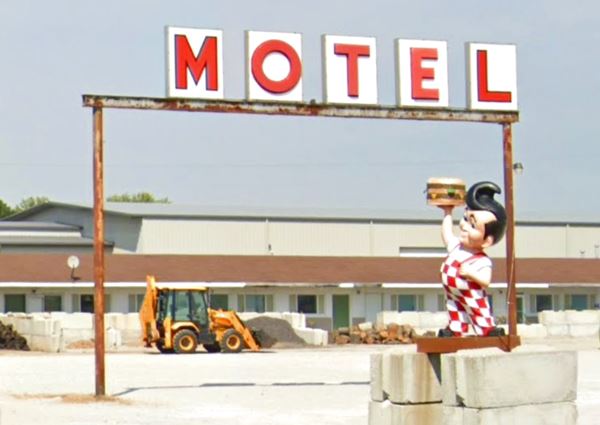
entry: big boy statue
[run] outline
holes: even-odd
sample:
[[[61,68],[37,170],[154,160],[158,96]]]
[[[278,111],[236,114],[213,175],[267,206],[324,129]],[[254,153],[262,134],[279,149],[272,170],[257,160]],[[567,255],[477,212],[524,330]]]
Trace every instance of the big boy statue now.
[[[442,281],[446,296],[446,304],[449,315],[448,327],[439,331],[438,337],[464,336],[468,331],[470,325],[477,336],[504,336],[504,329],[496,327],[487,292],[492,277],[492,262],[483,250],[501,241],[506,227],[506,213],[504,207],[494,199],[494,195],[501,193],[500,187],[491,182],[478,182],[470,187],[466,195],[466,206],[464,215],[459,224],[460,231],[458,237],[453,234],[452,205],[440,205],[444,212],[442,223],[442,238],[449,253],[441,267]]]

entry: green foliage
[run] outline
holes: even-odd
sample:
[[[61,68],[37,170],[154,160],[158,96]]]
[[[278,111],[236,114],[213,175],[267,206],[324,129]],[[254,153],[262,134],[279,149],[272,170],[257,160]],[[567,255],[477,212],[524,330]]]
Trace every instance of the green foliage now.
[[[15,213],[15,211],[7,204],[2,200],[0,200],[0,218],[3,218],[11,215]]]
[[[112,195],[107,198],[107,202],[123,202],[146,203],[171,203],[167,198],[156,198],[153,194],[146,192],[140,192],[136,194],[129,194],[127,193],[119,195]]]
[[[44,204],[50,202],[49,198],[41,196],[43,197],[32,197],[24,198],[14,209],[14,214],[34,207],[38,205]]]

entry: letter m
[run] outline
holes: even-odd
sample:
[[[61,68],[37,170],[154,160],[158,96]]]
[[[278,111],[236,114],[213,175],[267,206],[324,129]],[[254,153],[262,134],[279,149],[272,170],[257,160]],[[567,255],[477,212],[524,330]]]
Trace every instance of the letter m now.
[[[175,64],[176,70],[175,74],[176,80],[176,88],[184,90],[188,88],[188,69],[197,86],[203,73],[206,72],[206,90],[214,91],[218,91],[218,68],[217,45],[217,38],[212,36],[206,36],[198,55],[194,54],[186,36],[181,34],[175,36]]]

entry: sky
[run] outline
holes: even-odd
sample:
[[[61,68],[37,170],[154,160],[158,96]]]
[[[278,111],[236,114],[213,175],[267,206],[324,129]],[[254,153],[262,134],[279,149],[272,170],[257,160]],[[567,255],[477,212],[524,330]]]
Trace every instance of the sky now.
[[[396,38],[444,40],[448,43],[450,107],[466,108],[466,69],[465,42],[516,44],[520,122],[513,126],[514,161],[523,163],[524,173],[515,177],[515,216],[557,217],[599,220],[600,121],[596,106],[600,88],[600,3],[588,0],[567,3],[554,0],[454,1],[348,0],[306,1],[132,1],[4,0],[0,2],[0,176],[0,198],[12,206],[30,196],[44,196],[59,202],[93,202],[92,145],[92,111],[82,106],[82,94],[166,97],[165,26],[221,29],[224,33],[224,79],[226,100],[245,98],[244,30],[302,33],[304,99],[322,101],[321,34],[367,36],[377,38],[379,105],[395,104],[394,60],[393,43]],[[117,110],[106,110],[104,116],[105,196],[146,191],[177,204],[305,209],[329,209],[429,211],[424,194],[427,178],[434,176],[457,176],[468,183],[489,179],[503,186],[501,125],[491,124],[416,122],[410,121],[318,118]]]

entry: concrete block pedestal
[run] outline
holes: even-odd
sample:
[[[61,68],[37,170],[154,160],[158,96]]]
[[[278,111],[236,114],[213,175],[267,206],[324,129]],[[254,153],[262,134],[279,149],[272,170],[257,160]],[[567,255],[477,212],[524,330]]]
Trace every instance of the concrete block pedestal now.
[[[371,355],[371,400],[369,406],[369,425],[503,425],[507,424],[562,425],[576,425],[577,413],[575,402],[577,394],[577,353],[573,351],[561,351],[546,347],[519,347],[511,352],[505,352],[496,348],[465,350],[450,354],[430,354],[418,353],[409,346]]]

